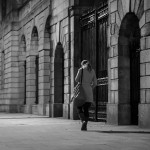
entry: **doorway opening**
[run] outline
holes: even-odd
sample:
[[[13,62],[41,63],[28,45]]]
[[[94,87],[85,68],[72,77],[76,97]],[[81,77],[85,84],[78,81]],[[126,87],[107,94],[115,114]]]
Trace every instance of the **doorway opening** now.
[[[140,49],[140,34],[139,21],[137,17],[134,13],[128,13],[124,18],[121,24],[121,25],[119,33],[119,40],[118,47],[119,63],[118,61],[119,69],[119,79],[120,91],[119,103],[122,104],[129,104],[130,108],[130,124],[137,125],[138,123],[138,106],[140,99]]]
[[[58,41],[55,52],[54,65],[54,103],[55,107],[54,114],[55,117],[62,117],[63,115],[63,111],[64,95],[64,59],[63,55],[64,55],[63,51],[63,47],[61,43],[59,42]]]

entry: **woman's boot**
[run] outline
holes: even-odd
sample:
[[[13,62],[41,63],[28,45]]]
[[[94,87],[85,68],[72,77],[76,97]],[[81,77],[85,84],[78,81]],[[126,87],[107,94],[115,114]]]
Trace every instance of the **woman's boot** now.
[[[87,123],[88,122],[84,121],[83,120],[81,130],[83,131],[87,131]]]
[[[84,122],[83,120],[81,130],[83,131],[87,131],[87,125],[89,118],[90,117],[84,117]]]

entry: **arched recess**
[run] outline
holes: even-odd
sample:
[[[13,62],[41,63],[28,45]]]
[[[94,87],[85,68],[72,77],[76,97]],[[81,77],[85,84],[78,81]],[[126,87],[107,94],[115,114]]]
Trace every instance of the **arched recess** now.
[[[19,55],[22,55],[22,53],[26,52],[26,42],[25,35],[22,35],[21,39],[20,48],[20,52],[21,54]]]
[[[33,79],[35,82],[35,90],[34,88],[35,96],[35,102],[33,103],[38,104],[39,104],[39,57],[38,52],[39,44],[39,40],[38,31],[36,27],[34,27],[32,31],[31,38],[31,43],[30,52],[30,56],[34,55],[33,56],[33,60],[31,61],[34,61],[35,65],[35,72],[33,72],[35,76],[35,78]]]
[[[61,43],[59,42],[58,42],[55,50],[54,61],[54,112],[53,112],[55,117],[62,117],[63,115],[63,111],[64,95],[64,58],[63,47]]]
[[[20,89],[19,87],[20,93],[19,91],[20,95],[20,98],[23,99],[23,104],[26,105],[26,40],[24,35],[22,35],[20,44],[19,57],[20,57],[19,62],[19,67],[20,79],[19,83],[20,85]]]
[[[119,83],[119,104],[121,104],[125,106],[127,108],[122,111],[126,111],[127,117],[123,120],[129,120],[129,124],[138,124],[138,105],[140,101],[140,50],[139,52],[140,46],[140,35],[139,20],[135,14],[133,13],[127,13],[123,19],[120,28],[119,32],[118,47],[118,67],[119,75],[118,73]]]
[[[50,50],[50,16],[49,16],[46,21],[44,33],[44,50]]]

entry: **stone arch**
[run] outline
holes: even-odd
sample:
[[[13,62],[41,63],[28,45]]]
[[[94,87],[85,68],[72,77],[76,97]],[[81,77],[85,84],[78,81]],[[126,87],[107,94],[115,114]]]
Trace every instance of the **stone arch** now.
[[[26,52],[26,42],[25,35],[23,35],[21,36],[20,47],[20,52]]]
[[[121,104],[125,104],[126,110],[125,109],[123,110],[130,114],[128,114],[129,124],[138,124],[138,105],[140,101],[140,55],[139,51],[140,45],[140,35],[139,20],[135,14],[133,13],[127,13],[123,19],[120,28],[119,32],[118,47],[118,65],[119,65],[118,69],[119,75],[118,73],[119,83],[119,103]]]
[[[44,32],[44,49],[50,49],[50,16],[49,16],[46,21]]]
[[[63,47],[61,43],[59,42],[58,42],[55,50],[54,59],[54,116],[57,117],[62,117],[63,115],[63,111],[64,95],[64,56]]]
[[[122,20],[125,16],[127,13],[131,12],[135,14],[138,18],[140,20],[144,12],[144,0],[136,0],[138,1],[134,0],[117,0],[117,8],[119,16],[120,19]]]
[[[33,51],[31,52],[36,54],[34,55],[38,55],[39,39],[39,37],[37,27],[34,26],[32,31],[31,38],[31,44],[30,51]]]
[[[132,60],[130,55],[136,56],[136,51],[139,58],[141,53],[137,51],[140,49],[140,43],[142,27],[145,23],[144,19],[145,15],[144,10],[144,0],[137,0],[139,1],[131,0],[118,0],[109,2],[110,10],[110,15],[109,30],[108,34],[110,35],[110,39],[108,41],[108,46],[110,46],[109,53],[108,66],[109,78],[108,85],[109,95],[107,107],[107,122],[110,124],[117,124],[121,125],[130,124],[138,124],[139,119],[138,114],[139,114],[138,107],[136,103],[136,113],[135,121],[133,118],[134,114],[133,110],[131,96],[133,91],[131,89],[133,83],[130,83],[130,79],[133,73],[133,70],[131,66],[131,60]],[[140,61],[137,66],[138,74],[140,70]],[[138,89],[139,87],[140,77],[139,76],[138,81]],[[137,93],[138,93],[138,97],[140,96],[140,88]],[[136,59],[137,63],[141,59]],[[133,43],[139,43],[135,45]],[[140,98],[138,98],[138,103]],[[137,29],[137,32],[134,30]]]

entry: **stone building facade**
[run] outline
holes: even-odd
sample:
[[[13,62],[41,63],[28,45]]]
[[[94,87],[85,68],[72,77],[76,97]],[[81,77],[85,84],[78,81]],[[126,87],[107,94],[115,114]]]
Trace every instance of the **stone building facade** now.
[[[32,0],[14,0],[12,4],[12,0],[2,0],[0,3],[0,58],[0,112],[18,112],[45,115],[52,117],[61,117],[73,119],[78,118],[73,103],[68,103],[73,93],[73,88],[75,84],[74,78],[78,68],[80,67],[82,42],[81,41],[81,31],[80,18],[85,10],[96,9],[99,4],[107,1],[105,0]],[[108,66],[108,91],[107,114],[107,123],[110,124],[124,125],[137,124],[142,127],[150,127],[150,73],[150,60],[149,56],[150,50],[150,4],[149,0],[108,0],[108,19],[107,34]]]
[[[150,108],[149,81],[150,83],[149,74],[149,60],[150,62],[149,53],[149,42],[150,36],[149,32],[150,26],[150,10],[149,12],[150,6],[150,2],[147,0],[109,0],[109,11],[110,19],[108,33],[109,39],[108,37],[109,55],[108,63],[109,77],[109,95],[107,107],[107,122],[115,124],[132,124],[131,120],[133,120],[137,117],[137,121],[140,127],[150,127],[150,118],[149,120],[150,112]],[[134,48],[130,48],[135,44]],[[131,50],[135,51],[132,54]],[[137,90],[135,91],[132,90],[137,88]],[[132,94],[135,94],[135,98]],[[139,100],[135,100],[138,98],[139,96]],[[138,112],[134,112],[135,109]]]

